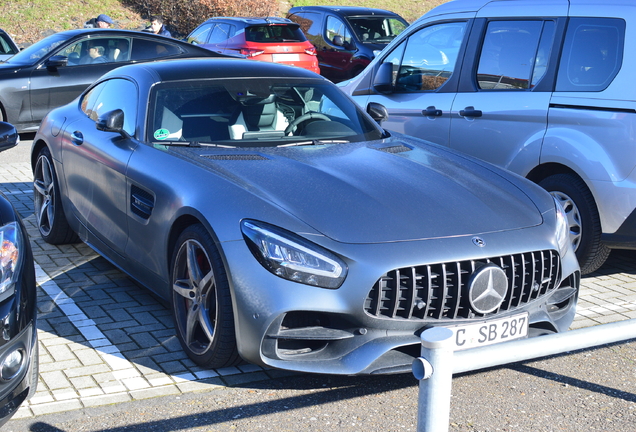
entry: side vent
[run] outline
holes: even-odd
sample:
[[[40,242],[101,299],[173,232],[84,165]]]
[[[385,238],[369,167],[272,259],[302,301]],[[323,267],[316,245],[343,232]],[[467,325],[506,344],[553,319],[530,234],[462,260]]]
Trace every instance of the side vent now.
[[[154,199],[153,195],[146,191],[132,184],[131,191],[131,211],[136,215],[146,220],[150,218],[152,211],[154,207]]]
[[[395,146],[390,146],[378,148],[378,150],[393,154],[405,152],[410,151],[413,149],[405,145],[397,145]]]
[[[265,157],[257,154],[237,154],[231,155],[202,155],[202,157],[213,160],[228,161],[238,161],[259,160],[269,160]]]

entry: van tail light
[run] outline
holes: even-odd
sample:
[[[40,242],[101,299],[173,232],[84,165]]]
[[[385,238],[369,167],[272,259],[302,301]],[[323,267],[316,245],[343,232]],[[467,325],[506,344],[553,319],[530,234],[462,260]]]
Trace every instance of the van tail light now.
[[[247,57],[254,57],[264,53],[264,50],[253,49],[247,48],[241,48],[239,52]]]
[[[305,51],[306,54],[316,56],[317,54],[316,48],[313,46],[310,48],[306,48]]]

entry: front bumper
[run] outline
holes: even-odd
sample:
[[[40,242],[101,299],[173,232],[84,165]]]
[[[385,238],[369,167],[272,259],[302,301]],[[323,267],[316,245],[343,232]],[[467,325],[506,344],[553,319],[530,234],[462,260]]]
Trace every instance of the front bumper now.
[[[233,242],[223,245],[233,298],[238,348],[243,358],[250,362],[270,367],[316,373],[343,374],[378,374],[410,372],[412,360],[420,354],[420,333],[426,329],[435,326],[465,324],[513,315],[522,311],[529,312],[530,336],[567,330],[574,318],[580,280],[579,268],[574,254],[570,251],[560,259],[559,275],[551,291],[536,299],[530,299],[522,305],[488,316],[468,316],[450,319],[442,316],[437,319],[393,318],[368,313],[369,294],[379,279],[393,269],[430,263],[472,260],[518,253],[521,245],[532,250],[545,250],[552,240],[539,234],[546,230],[532,229],[483,235],[490,248],[479,249],[471,245],[470,237],[366,245],[320,244],[333,251],[337,250],[350,267],[347,279],[339,289],[333,290],[302,285],[273,276],[254,260],[243,242]]]
[[[30,389],[37,384],[38,363],[37,350],[37,331],[33,321],[8,343],[0,348],[0,364],[12,352],[19,350],[23,352],[23,363],[15,376],[10,379],[4,379],[0,376],[0,426],[4,424],[13,416],[20,406],[35,389]]]

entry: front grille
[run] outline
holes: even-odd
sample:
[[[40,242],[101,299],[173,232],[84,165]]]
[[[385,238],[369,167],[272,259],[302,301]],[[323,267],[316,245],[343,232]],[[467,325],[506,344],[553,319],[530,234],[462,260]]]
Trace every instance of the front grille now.
[[[412,320],[429,320],[464,319],[488,316],[520,307],[554,290],[560,278],[560,259],[556,251],[547,250],[476,260],[472,260],[425,265],[395,269],[382,276],[374,285],[365,301],[365,311],[375,317]],[[504,300],[498,309],[487,314],[481,314],[471,309],[468,298],[468,283],[473,272],[489,262],[495,264],[503,269],[508,279],[508,290]]]

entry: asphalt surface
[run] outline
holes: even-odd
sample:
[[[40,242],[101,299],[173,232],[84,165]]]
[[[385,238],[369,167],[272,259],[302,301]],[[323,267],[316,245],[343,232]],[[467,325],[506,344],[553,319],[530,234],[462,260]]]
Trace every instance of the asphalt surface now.
[[[33,217],[29,162],[30,136],[25,136],[17,148],[0,154],[0,188],[24,216],[38,266],[39,296],[40,379],[37,393],[2,430],[15,432],[30,431],[241,431],[264,430],[289,431],[417,431],[418,383],[412,375],[349,377],[297,374],[245,365],[214,371],[201,370],[188,361],[175,340],[169,311],[83,244],[55,248],[39,240]],[[635,381],[636,341],[631,341],[455,376],[453,382],[449,431],[635,431]],[[583,279],[577,317],[572,328],[582,328],[605,323],[636,318],[636,252],[614,251],[604,267]]]

